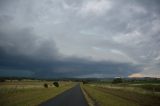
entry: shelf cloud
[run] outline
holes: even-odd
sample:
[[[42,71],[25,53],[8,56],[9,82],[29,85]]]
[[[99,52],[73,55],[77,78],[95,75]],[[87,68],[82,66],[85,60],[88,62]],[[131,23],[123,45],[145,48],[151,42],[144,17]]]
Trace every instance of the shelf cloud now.
[[[130,0],[132,1],[124,0],[76,0],[34,0],[30,1],[18,0],[1,0],[0,3],[0,76],[20,76],[49,78],[66,77],[118,77],[116,76],[124,77],[136,75],[155,77],[160,77],[160,24],[160,4],[159,0]]]

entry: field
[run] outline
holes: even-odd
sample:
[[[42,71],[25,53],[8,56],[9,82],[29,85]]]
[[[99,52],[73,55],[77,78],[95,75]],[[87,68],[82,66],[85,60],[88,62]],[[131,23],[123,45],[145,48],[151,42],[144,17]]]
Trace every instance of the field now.
[[[34,106],[39,104],[57,95],[74,86],[74,83],[72,82],[68,82],[62,81],[64,82],[59,82],[60,87],[56,87],[52,84],[53,82],[54,81],[50,81],[30,80],[25,80],[21,81],[13,80],[12,81],[8,80],[9,81],[1,82],[0,85],[0,106],[20,106],[24,105],[29,106]],[[48,86],[48,88],[46,88],[45,89],[44,84],[47,84]]]
[[[100,83],[91,83],[89,84],[83,84],[82,87],[83,88],[85,92],[92,101],[92,105],[97,106],[160,106],[160,91],[159,93],[160,84],[142,84],[144,83],[138,84],[118,84]]]
[[[102,81],[98,80],[98,81],[93,80],[93,79],[89,81],[85,79],[75,80],[71,79],[78,82],[66,81],[58,81],[59,87],[57,87],[52,83],[57,81],[36,80],[31,80],[27,79],[28,80],[5,80],[4,82],[0,81],[0,106],[35,106],[40,104],[55,96],[60,94],[72,87],[76,84],[81,81],[81,88],[85,97],[85,98],[90,106],[160,106],[160,84],[159,79],[157,82],[145,81],[128,82],[114,83],[111,81]],[[72,101],[73,97],[67,97],[65,100],[67,99]],[[75,90],[71,91],[69,92],[74,92]],[[45,86],[43,85],[47,85],[47,87]],[[76,93],[76,97],[77,95],[77,91]]]

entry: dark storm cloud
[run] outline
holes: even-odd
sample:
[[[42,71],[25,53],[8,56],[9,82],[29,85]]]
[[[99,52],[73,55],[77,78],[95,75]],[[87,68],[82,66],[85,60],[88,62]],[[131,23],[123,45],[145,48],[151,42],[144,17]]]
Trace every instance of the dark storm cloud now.
[[[0,32],[0,67],[1,76],[20,76],[41,77],[46,77],[44,78],[51,77],[85,77],[87,74],[87,77],[92,77],[93,74],[99,75],[99,77],[127,76],[127,75],[140,70],[137,69],[132,69],[136,67],[126,63],[127,64],[108,62],[97,62],[91,61],[84,59],[68,57],[69,58],[61,58],[61,56],[56,48],[56,45],[54,45],[54,41],[49,39],[45,40],[44,41],[36,37],[34,33],[32,28],[22,28],[24,29],[13,30],[6,32],[2,30]]]
[[[134,73],[140,73],[144,75],[152,76],[156,73],[159,76],[160,52],[160,38],[159,34],[160,30],[160,15],[159,0],[129,0],[85,0],[40,0],[27,1],[21,0],[0,0],[0,75],[3,76],[11,75],[41,77],[104,77],[127,76]]]
[[[6,54],[1,52],[1,56],[3,56],[0,61],[1,75],[7,75],[7,72],[11,77],[10,73],[15,73],[17,72],[19,76],[25,76],[25,73],[28,73],[28,76],[33,77],[41,77],[45,78],[50,77],[86,77],[111,77],[122,76],[126,76],[134,72],[139,72],[138,68],[136,66],[129,64],[122,63],[104,62],[94,62],[82,59],[77,59],[71,58],[64,61],[56,60],[43,60],[35,59],[23,56],[14,56],[8,55]],[[95,74],[100,76],[93,76],[91,75],[96,75]],[[15,75],[13,74],[13,76],[16,76],[16,73]]]

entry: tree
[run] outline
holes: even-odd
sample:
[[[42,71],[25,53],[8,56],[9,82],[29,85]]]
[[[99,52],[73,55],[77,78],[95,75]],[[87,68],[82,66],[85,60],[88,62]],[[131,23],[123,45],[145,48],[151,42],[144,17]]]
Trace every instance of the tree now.
[[[5,82],[5,79],[0,79],[0,82]]]
[[[82,84],[88,84],[89,82],[85,80],[81,81],[84,83]]]
[[[115,84],[122,83],[123,82],[122,78],[115,78],[112,83]]]
[[[59,87],[59,83],[57,82],[53,82],[53,84],[55,87]]]
[[[48,84],[46,82],[44,85],[45,88],[48,88]]]

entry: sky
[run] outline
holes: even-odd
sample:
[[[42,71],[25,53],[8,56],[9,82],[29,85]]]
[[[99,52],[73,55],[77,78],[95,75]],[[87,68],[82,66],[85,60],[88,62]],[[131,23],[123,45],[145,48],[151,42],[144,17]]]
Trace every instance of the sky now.
[[[60,78],[64,77],[87,78],[95,77],[95,78],[118,77],[160,77],[160,4],[160,0],[0,0],[0,76],[18,76],[48,78]]]

